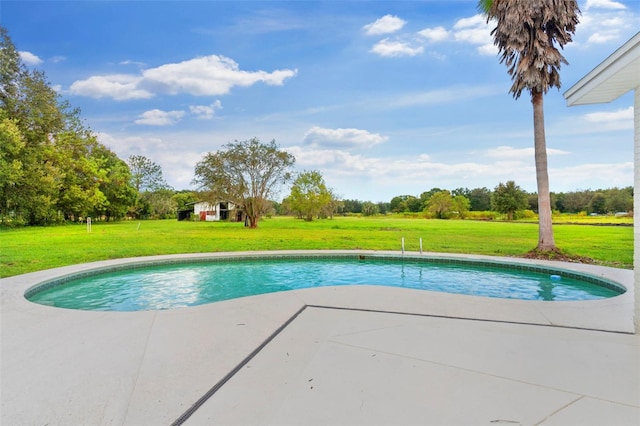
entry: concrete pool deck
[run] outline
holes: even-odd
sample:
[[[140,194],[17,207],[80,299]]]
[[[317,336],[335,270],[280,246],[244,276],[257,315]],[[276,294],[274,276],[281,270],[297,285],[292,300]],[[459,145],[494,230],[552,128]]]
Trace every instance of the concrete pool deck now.
[[[575,302],[544,302],[496,299],[377,286],[327,287],[261,295],[174,310],[133,312],[101,312],[60,309],[27,302],[24,292],[40,282],[89,269],[145,261],[215,256],[198,254],[107,261],[55,269],[1,280],[0,424],[5,425],[90,425],[105,424],[150,425],[173,424],[319,424],[427,424],[450,425],[485,424],[562,425],[569,424],[640,425],[640,336],[633,334],[633,271],[578,264],[475,256],[437,255],[454,258],[498,260],[570,270],[608,278],[627,287],[627,293],[610,299]],[[355,253],[384,254],[365,251]]]

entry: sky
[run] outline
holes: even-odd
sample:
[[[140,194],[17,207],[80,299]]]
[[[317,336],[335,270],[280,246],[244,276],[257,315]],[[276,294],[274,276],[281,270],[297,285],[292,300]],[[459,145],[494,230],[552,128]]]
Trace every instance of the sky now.
[[[43,71],[52,87],[74,107],[79,107],[85,124],[122,159],[141,154],[161,166],[166,181],[176,189],[197,189],[192,185],[195,163],[231,142],[257,138],[263,142],[273,141],[296,157],[295,172],[319,170],[328,186],[342,198],[378,202],[400,195],[418,195],[433,188],[493,188],[512,179],[525,191],[536,192],[532,108],[528,92],[516,100],[509,92],[512,82],[505,65],[500,63],[490,35],[493,25],[477,13],[477,0],[419,1],[55,1],[1,0],[0,24],[6,28],[25,65]],[[633,186],[633,92],[609,104],[567,107],[563,93],[640,30],[640,0],[579,0],[581,15],[574,39],[562,52],[569,63],[560,69],[562,88],[551,88],[544,101],[550,187],[553,192]],[[288,196],[289,187],[283,187],[278,197]]]

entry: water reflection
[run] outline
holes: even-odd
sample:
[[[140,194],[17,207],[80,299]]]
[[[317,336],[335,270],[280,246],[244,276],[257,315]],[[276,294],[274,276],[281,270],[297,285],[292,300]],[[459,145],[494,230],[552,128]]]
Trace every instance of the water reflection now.
[[[554,290],[555,286],[551,280],[544,280],[544,279],[540,281],[540,285],[538,291],[539,299],[547,301],[553,301],[555,298],[553,290]]]

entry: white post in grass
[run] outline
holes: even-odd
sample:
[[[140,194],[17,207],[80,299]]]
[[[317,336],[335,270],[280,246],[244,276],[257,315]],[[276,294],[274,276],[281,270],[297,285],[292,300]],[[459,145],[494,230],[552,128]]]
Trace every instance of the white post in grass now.
[[[87,217],[86,224],[87,222],[87,232],[90,233],[91,233],[92,229],[91,217]]]
[[[405,250],[405,241],[404,237],[402,237],[401,242],[401,246],[402,254],[404,254]]]

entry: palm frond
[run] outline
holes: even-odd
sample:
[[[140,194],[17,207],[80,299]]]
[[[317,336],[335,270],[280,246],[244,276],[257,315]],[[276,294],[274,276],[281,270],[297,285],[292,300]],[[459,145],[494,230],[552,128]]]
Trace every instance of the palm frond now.
[[[494,44],[498,46],[500,62],[505,64],[513,82],[510,92],[517,99],[526,88],[532,93],[545,93],[552,87],[560,88],[559,70],[562,64],[569,64],[559,50],[571,41],[577,24],[580,11],[576,0],[479,0],[479,10],[486,10],[487,20],[495,19],[496,26],[491,33],[494,39]]]

